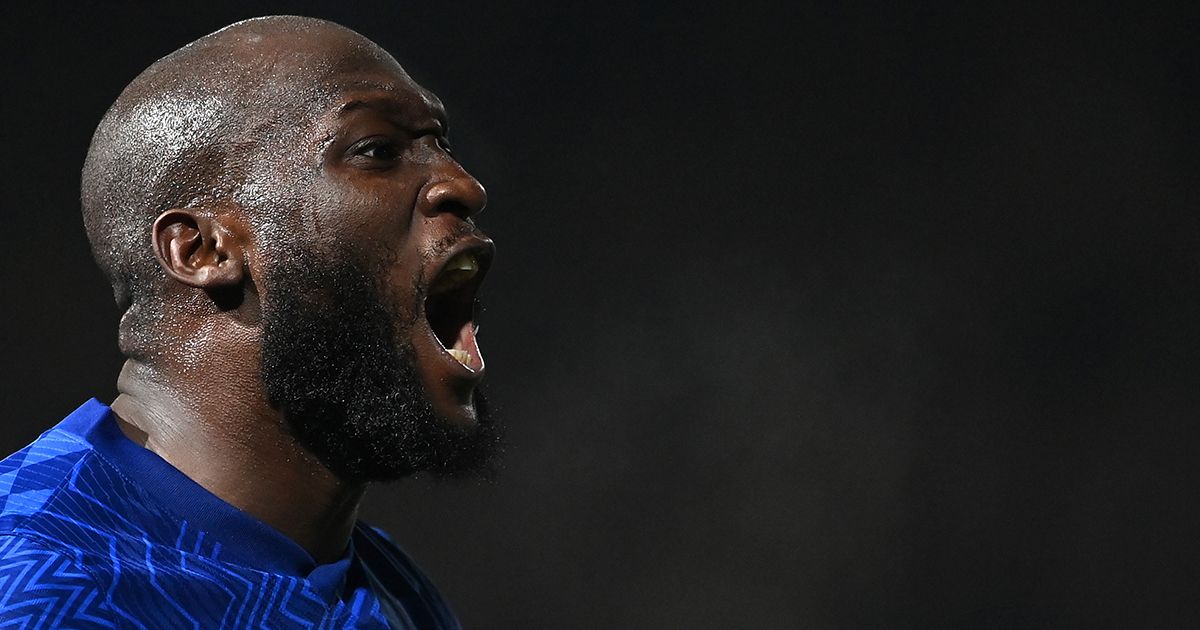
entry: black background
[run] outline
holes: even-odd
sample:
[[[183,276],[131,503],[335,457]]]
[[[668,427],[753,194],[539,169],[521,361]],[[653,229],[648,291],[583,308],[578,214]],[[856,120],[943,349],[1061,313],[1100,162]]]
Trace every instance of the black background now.
[[[1197,358],[1200,354],[1200,221],[1197,217],[1198,25],[1195,16],[1159,7],[1089,9],[942,9],[781,3],[775,6],[458,3],[204,3],[124,5],[83,1],[4,9],[1,253],[3,449],[14,451],[91,395],[110,401],[120,361],[115,346],[116,310],[89,253],[78,213],[78,174],[93,127],[124,85],[154,59],[234,20],[266,13],[302,13],[336,20],[376,40],[448,104],[457,154],[490,190],[491,204],[480,220],[500,246],[482,320],[491,395],[511,428],[506,468],[497,486],[409,481],[373,490],[364,514],[389,530],[427,568],[470,628],[1179,627],[1197,615]]]

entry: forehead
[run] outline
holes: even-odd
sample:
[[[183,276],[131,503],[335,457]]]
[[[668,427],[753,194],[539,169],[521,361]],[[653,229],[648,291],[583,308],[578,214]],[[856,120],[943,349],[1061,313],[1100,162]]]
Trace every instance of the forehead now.
[[[287,21],[284,26],[268,32],[234,30],[218,33],[219,39],[213,44],[229,51],[232,62],[240,69],[250,93],[244,95],[288,119],[289,110],[311,120],[345,108],[353,103],[373,103],[397,113],[426,117],[431,114],[444,119],[444,110],[436,96],[415,82],[391,55],[372,41],[353,31],[327,22],[304,20],[295,25]],[[257,27],[252,23],[246,29]]]
[[[341,117],[365,110],[408,121],[426,120],[432,117],[444,125],[446,117],[444,106],[438,97],[412,79],[402,67],[387,53],[370,42],[368,47],[342,48],[337,56],[319,56],[309,60],[308,72],[296,73],[300,77],[307,75],[308,86],[297,86],[299,94],[306,95],[306,108],[318,119]]]
[[[282,58],[274,61],[284,67],[294,65],[295,77],[309,82],[306,99],[311,105],[326,110],[347,110],[363,104],[372,104],[390,109],[394,113],[425,116],[434,113],[444,119],[444,109],[438,97],[418,84],[388,52],[367,38],[348,30],[323,31],[318,37],[307,37],[300,49],[282,50]]]
[[[381,77],[348,75],[332,85],[329,94],[330,100],[325,109],[340,117],[361,110],[369,110],[404,119],[425,119],[431,117],[445,124],[446,111],[439,98],[404,74],[401,78],[393,76],[391,81]]]

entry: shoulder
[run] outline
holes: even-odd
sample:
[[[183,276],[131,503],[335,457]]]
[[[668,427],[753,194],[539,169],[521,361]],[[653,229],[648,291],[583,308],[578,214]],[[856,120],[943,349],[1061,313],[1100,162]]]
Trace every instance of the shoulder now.
[[[0,625],[16,624],[23,628],[54,628],[65,627],[86,629],[118,627],[105,603],[105,593],[98,583],[85,569],[76,553],[56,548],[52,543],[33,537],[8,533],[0,536]]]
[[[89,485],[107,486],[107,480],[94,478],[82,468],[94,468],[95,450],[85,437],[88,430],[106,417],[108,408],[94,399],[85,403],[56,425],[44,432],[28,445],[0,460],[0,533],[8,532],[30,517],[42,513],[55,497],[67,490],[78,493]]]
[[[91,451],[88,445],[76,436],[66,432],[52,429],[27,446],[0,461],[0,517],[17,517],[37,513],[53,495],[57,491],[70,483],[73,471]]]
[[[49,506],[57,502],[60,495],[79,491],[76,486],[81,467],[94,458],[89,445],[78,436],[57,427],[44,433],[30,444],[0,461],[0,535],[8,535],[36,525]]]
[[[81,558],[86,551],[108,557],[113,540],[128,529],[129,520],[138,506],[122,500],[125,484],[87,444],[65,432],[49,431],[29,446],[0,461],[0,536],[37,543]]]

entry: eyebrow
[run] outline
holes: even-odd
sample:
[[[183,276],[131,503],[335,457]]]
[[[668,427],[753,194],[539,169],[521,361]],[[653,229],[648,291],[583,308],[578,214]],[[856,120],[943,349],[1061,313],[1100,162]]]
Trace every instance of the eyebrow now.
[[[371,109],[395,116],[404,116],[413,114],[413,108],[388,96],[374,96],[370,97],[355,98],[344,103],[336,109],[336,118],[342,118],[354,111],[362,109]],[[444,135],[448,133],[449,127],[448,118],[443,106],[436,99],[422,98],[423,103],[428,107],[428,113],[440,126],[440,133]]]

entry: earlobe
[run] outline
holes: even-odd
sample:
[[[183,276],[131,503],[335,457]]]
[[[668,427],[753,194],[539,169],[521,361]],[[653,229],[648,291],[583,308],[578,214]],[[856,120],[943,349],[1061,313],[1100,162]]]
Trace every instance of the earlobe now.
[[[170,277],[186,285],[209,291],[229,288],[241,284],[244,278],[244,250],[237,233],[224,224],[221,216],[214,217],[201,210],[189,208],[176,208],[165,211],[155,221],[152,227],[153,248],[158,261]]]

